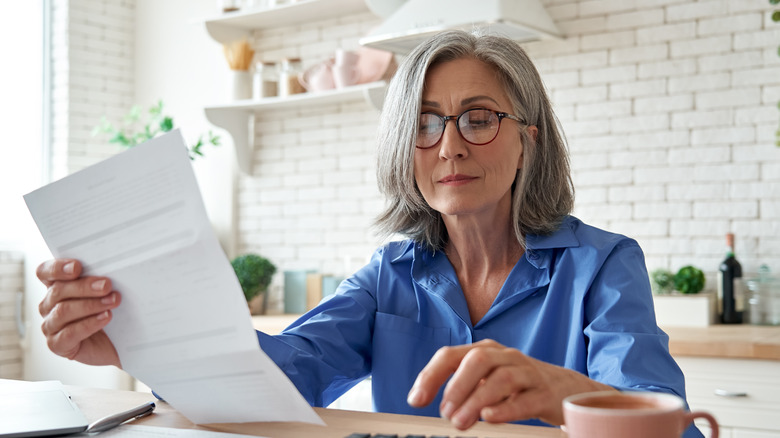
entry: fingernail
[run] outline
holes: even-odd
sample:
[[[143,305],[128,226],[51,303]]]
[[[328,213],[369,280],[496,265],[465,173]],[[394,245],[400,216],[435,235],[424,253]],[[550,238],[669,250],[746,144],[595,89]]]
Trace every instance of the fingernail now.
[[[409,405],[416,406],[420,403],[422,396],[421,392],[415,387],[413,387],[410,392],[407,399],[407,402]]]
[[[456,427],[460,429],[464,429],[470,426],[475,421],[472,416],[465,412],[457,412],[451,420]]]
[[[106,305],[113,304],[115,301],[115,295],[112,293],[109,294],[101,299],[101,303],[106,304]]]
[[[109,317],[109,313],[108,311],[104,311],[97,315],[97,320],[104,320],[108,318]]]
[[[98,281],[94,281],[91,285],[92,289],[97,291],[102,290],[103,290],[104,286],[105,286],[106,280],[96,280]]]
[[[74,273],[75,269],[75,262],[69,262],[63,266],[63,272],[69,274],[70,274]]]
[[[441,416],[446,419],[450,419],[450,417],[452,414],[455,408],[453,403],[451,402],[446,402],[440,411]]]

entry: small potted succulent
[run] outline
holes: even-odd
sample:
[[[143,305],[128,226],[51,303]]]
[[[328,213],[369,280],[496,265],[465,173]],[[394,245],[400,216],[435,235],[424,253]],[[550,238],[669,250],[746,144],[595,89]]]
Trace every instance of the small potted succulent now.
[[[657,321],[659,325],[672,326],[705,326],[713,324],[715,320],[715,308],[716,300],[712,293],[701,293],[704,289],[706,282],[704,272],[693,266],[689,265],[681,268],[674,275],[670,270],[662,268],[652,271],[650,276]]]
[[[249,253],[234,258],[231,263],[244,293],[246,299],[250,308],[250,313],[255,315],[264,313],[267,299],[267,289],[277,268],[268,259],[256,254]]]

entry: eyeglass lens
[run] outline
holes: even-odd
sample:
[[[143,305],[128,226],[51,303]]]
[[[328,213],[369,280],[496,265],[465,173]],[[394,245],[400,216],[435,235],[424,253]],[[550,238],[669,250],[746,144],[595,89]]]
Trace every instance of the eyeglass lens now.
[[[483,109],[470,109],[456,117],[452,116],[445,117],[431,113],[424,113],[420,115],[419,127],[417,139],[417,147],[422,148],[431,147],[438,143],[443,134],[447,120],[456,119],[457,129],[462,138],[468,142],[477,145],[482,145],[491,142],[497,135],[500,123],[500,119],[494,111]]]

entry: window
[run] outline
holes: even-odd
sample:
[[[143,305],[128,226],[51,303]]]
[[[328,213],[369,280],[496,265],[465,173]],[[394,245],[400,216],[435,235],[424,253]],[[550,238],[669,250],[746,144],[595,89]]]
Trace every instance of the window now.
[[[3,55],[3,66],[0,75],[0,126],[0,250],[22,251],[25,247],[25,239],[38,234],[21,196],[39,187],[44,181],[45,170],[44,135],[44,41],[44,9],[50,2],[40,1],[15,2],[13,9],[9,7],[0,15],[0,51]]]

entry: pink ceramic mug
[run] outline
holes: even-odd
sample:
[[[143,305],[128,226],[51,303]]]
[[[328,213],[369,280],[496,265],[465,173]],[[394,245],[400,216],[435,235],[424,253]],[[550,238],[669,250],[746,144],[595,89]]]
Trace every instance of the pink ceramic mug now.
[[[307,91],[314,92],[332,89],[335,88],[333,73],[332,68],[333,65],[331,60],[328,60],[313,66],[298,75],[298,79],[300,83]]]
[[[683,432],[695,418],[705,418],[712,428],[712,438],[718,438],[719,432],[717,421],[707,412],[686,412],[684,402],[681,398],[671,394],[648,392],[621,392],[607,391],[580,394],[568,397],[563,402],[564,426],[569,438],[623,438],[627,437],[638,438],[680,438]]]

